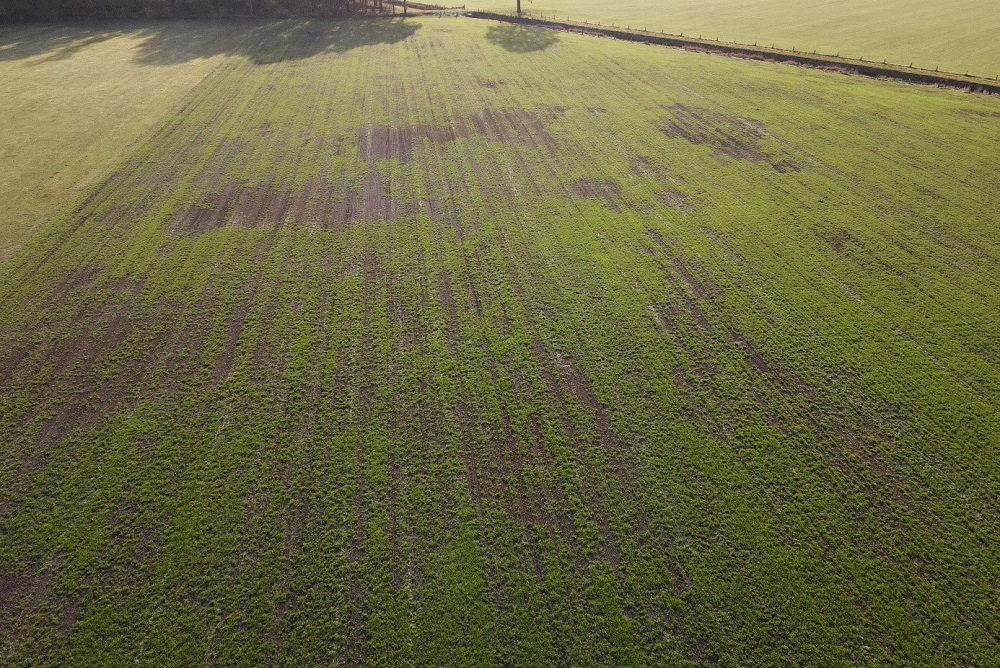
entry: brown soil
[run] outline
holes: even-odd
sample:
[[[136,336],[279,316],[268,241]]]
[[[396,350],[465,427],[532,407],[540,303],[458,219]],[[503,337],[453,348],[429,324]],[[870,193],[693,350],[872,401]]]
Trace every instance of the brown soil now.
[[[571,189],[574,195],[578,197],[603,199],[615,212],[620,211],[619,203],[621,195],[620,187],[613,180],[598,180],[589,178],[575,180],[571,185]]]
[[[435,144],[445,144],[475,135],[483,136],[491,141],[545,148],[550,154],[555,152],[555,139],[547,129],[543,118],[534,113],[518,109],[506,109],[498,110],[484,109],[468,119],[459,119],[456,124],[442,127],[425,124],[397,127],[366,123],[358,132],[356,142],[358,152],[362,160],[369,164],[375,164],[383,160],[396,159],[406,164],[412,160],[414,149],[425,141]],[[569,108],[560,106],[539,107],[542,114],[547,121],[556,118]]]
[[[177,213],[168,224],[169,228],[175,232],[193,235],[200,235],[220,227],[223,223],[237,193],[237,185],[229,183],[225,185],[222,190],[213,196],[204,204],[189,207]]]
[[[689,268],[682,263],[668,243],[660,233],[654,230],[647,230],[650,237],[654,239],[659,247],[665,251],[678,273],[694,294],[699,298],[704,298],[708,296],[708,292],[702,282],[693,274]]]
[[[70,370],[79,365],[85,370],[90,368],[99,360],[115,350],[131,333],[133,325],[126,316],[127,309],[123,309],[120,313],[112,314],[102,328],[101,318],[105,314],[95,313],[82,313],[81,317],[85,319],[89,331],[85,331],[69,339],[49,356],[55,363],[55,369],[60,372]]]
[[[682,212],[688,212],[692,210],[693,206],[689,197],[685,194],[677,190],[671,189],[666,189],[661,196],[663,203],[670,208]]]
[[[456,126],[438,127],[427,125],[420,125],[397,127],[372,124],[365,124],[357,134],[357,147],[360,157],[369,164],[374,164],[382,160],[397,159],[404,163],[412,161],[414,148],[424,140],[438,144],[448,143],[462,137],[471,136],[467,124],[461,123]]]
[[[63,638],[68,637],[72,631],[78,619],[80,610],[83,606],[86,590],[84,587],[82,591],[74,592],[72,597],[62,610],[59,623],[59,631]]]
[[[335,204],[332,213],[332,219],[333,227],[342,227],[354,221],[392,221],[404,213],[404,209],[389,192],[379,174],[372,172],[366,179],[361,189],[353,191],[340,202]],[[409,208],[405,208],[406,213],[412,213]]]
[[[397,158],[402,162],[409,162],[412,156],[413,142],[411,127],[399,128],[373,124],[365,124],[357,136],[357,145],[360,156],[366,162],[370,164],[392,158]]]
[[[670,109],[672,116],[661,124],[661,130],[669,136],[683,139],[693,144],[712,146],[718,155],[754,162],[770,162],[770,157],[761,145],[760,141],[765,135],[759,125],[734,118],[706,109],[693,109],[681,104],[675,104]]]
[[[99,274],[99,272],[96,268],[88,267],[82,267],[67,273],[64,279],[57,284],[55,292],[56,296],[59,301],[63,301],[72,293],[80,289],[88,286],[92,284]]]
[[[851,242],[855,241],[855,238],[848,229],[840,229],[835,231],[825,231],[820,234],[821,238],[829,244],[838,253],[843,251]]]
[[[39,571],[32,577],[24,575],[0,580],[0,619],[6,619],[11,621],[5,650],[9,653],[17,648],[22,641],[26,623],[39,609],[41,605],[52,598],[58,560],[50,567]],[[18,610],[17,620],[12,619]]]
[[[433,199],[423,203],[425,209],[430,219],[436,222],[446,222],[449,218],[446,205],[443,205],[439,200]]]
[[[236,196],[232,214],[228,222],[230,226],[245,229],[251,229],[278,226],[282,223],[290,205],[290,198],[288,192],[274,191],[267,185],[256,188],[240,188]]]
[[[650,305],[648,309],[653,320],[663,334],[677,332],[677,309],[671,304],[667,308],[657,305]]]
[[[15,350],[2,359],[0,359],[0,389],[9,381],[13,380],[14,373],[31,353],[31,347],[26,346]]]
[[[774,161],[772,165],[775,170],[780,173],[794,172],[798,172],[802,169],[801,165],[794,161],[789,159]]]
[[[215,188],[218,184],[224,181],[227,168],[235,162],[240,154],[247,146],[245,140],[234,138],[228,138],[223,140],[215,147],[202,172],[193,183],[200,193]]]
[[[565,105],[554,104],[552,105],[541,105],[537,107],[540,113],[548,120],[554,120],[560,117],[568,111],[570,110],[570,107]]]
[[[878,490],[869,490],[869,495],[874,505],[879,505],[882,496],[887,494],[898,505],[912,511],[914,505],[902,492],[892,472],[873,446],[866,443],[852,429],[841,423],[835,423],[832,428],[833,432],[840,441],[849,447],[851,451],[863,461],[867,467],[878,477],[879,485]]]
[[[134,276],[123,276],[110,282],[109,287],[116,292],[130,298],[134,298],[140,294],[144,286],[144,280]]]
[[[467,122],[460,119],[456,125],[444,127],[439,127],[428,125],[415,126],[414,130],[412,135],[415,141],[425,139],[434,144],[445,144],[455,141],[460,138],[466,138],[471,136],[471,131]]]
[[[543,380],[549,391],[558,401],[561,407],[563,427],[570,442],[575,443],[579,438],[575,424],[568,412],[565,402],[566,391],[594,414],[598,434],[602,447],[606,450],[619,450],[607,417],[592,391],[588,380],[571,364],[563,360],[559,365],[541,341],[536,339],[533,343],[532,347],[539,364]],[[617,544],[602,509],[596,484],[591,475],[586,477],[583,481],[588,497],[586,501],[601,538],[604,559],[613,566],[619,562]],[[553,366],[559,367],[559,372],[553,373]]]
[[[533,148],[544,148],[553,156],[556,148],[556,140],[536,114],[521,109],[508,109],[498,110],[484,109],[473,116],[472,122],[477,132],[491,141],[502,143],[526,145]]]
[[[317,179],[306,184],[300,193],[290,201],[288,212],[288,219],[298,224],[321,229],[329,227],[332,220],[332,209],[334,204],[332,187],[323,180]]]
[[[168,228],[177,233],[197,236],[227,225],[242,229],[255,229],[281,226],[290,211],[296,220],[308,223],[310,217],[306,210],[316,192],[307,187],[303,194],[294,198],[288,191],[274,190],[271,186],[247,187],[232,183],[226,183],[221,191],[210,197],[206,202],[182,209],[168,222]]]
[[[0,620],[6,620],[10,621],[27,592],[31,586],[31,577],[25,573],[19,574],[6,574],[0,575]]]
[[[255,275],[251,281],[248,299],[237,308],[227,321],[225,333],[223,339],[223,349],[216,361],[211,378],[213,386],[226,378],[230,373],[234,364],[237,347],[249,308],[256,294],[260,279],[259,275]]]

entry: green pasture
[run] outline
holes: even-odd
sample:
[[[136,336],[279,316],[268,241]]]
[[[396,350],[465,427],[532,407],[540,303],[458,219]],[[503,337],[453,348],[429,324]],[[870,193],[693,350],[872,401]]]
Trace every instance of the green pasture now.
[[[612,2],[598,0],[523,0],[521,8],[532,14],[673,33],[750,44],[849,57],[953,72],[994,78],[1000,75],[1000,12],[991,0],[880,0],[827,0],[819,3],[802,0],[625,0]],[[516,8],[515,0],[470,0],[468,7],[509,12]]]
[[[1000,367],[999,101],[993,97],[464,19],[199,24],[171,33],[148,64],[133,36],[85,48],[59,62],[42,42],[33,57],[52,82],[71,81],[91,48],[119,49],[134,85],[115,94],[142,109],[128,132],[108,148],[83,129],[67,137],[66,154],[97,150],[101,162],[79,161],[56,206],[27,211],[48,219],[0,269],[0,660],[4,666],[412,666],[800,666],[990,666],[1000,654],[997,578]],[[20,118],[29,100],[0,96],[0,118]],[[45,137],[45,128],[22,120],[22,137]],[[33,160],[21,139],[11,145],[27,165]]]

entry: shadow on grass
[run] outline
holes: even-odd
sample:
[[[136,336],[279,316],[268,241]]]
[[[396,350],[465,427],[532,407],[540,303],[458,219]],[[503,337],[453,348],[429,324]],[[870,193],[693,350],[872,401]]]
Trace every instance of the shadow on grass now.
[[[486,37],[488,41],[510,52],[523,53],[545,50],[560,40],[555,31],[543,28],[509,24],[503,25],[493,25],[488,29]]]
[[[400,42],[412,36],[420,27],[419,23],[404,19],[368,18],[364,19],[324,19],[264,21],[180,21],[138,24],[27,26],[3,27],[0,31],[0,62],[39,58],[36,63],[66,59],[89,47],[111,39],[122,37],[139,40],[134,61],[145,66],[172,65],[219,55],[244,56],[257,65],[309,58],[324,53],[343,53],[359,47]]]
[[[135,28],[55,25],[36,26],[0,26],[0,61],[15,61],[44,56],[44,61],[50,61],[68,59],[85,48],[114,38],[138,32]]]

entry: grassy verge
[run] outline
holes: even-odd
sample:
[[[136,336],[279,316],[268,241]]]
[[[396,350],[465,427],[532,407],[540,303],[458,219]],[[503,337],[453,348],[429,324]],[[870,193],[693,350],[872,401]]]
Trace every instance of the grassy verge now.
[[[820,68],[850,74],[950,87],[971,92],[1000,93],[1000,74],[994,81],[967,75],[959,75],[908,67],[809,53],[732,43],[637,30],[602,27],[584,22],[572,22],[478,11],[464,13],[471,18],[499,21],[525,26],[572,32],[599,37],[608,37],[621,40],[676,47],[685,49],[781,63]]]
[[[988,0],[961,0],[946,5],[934,0],[891,0],[875,3],[858,0],[843,0],[833,3],[806,3],[789,0],[625,0],[617,3],[598,0],[523,0],[524,11],[550,19],[598,22],[622,28],[646,29],[708,39],[832,55],[922,68],[991,78],[1000,74],[1000,48],[993,37],[1000,28],[1000,19]],[[468,8],[511,13],[516,6],[513,0],[470,0]]]

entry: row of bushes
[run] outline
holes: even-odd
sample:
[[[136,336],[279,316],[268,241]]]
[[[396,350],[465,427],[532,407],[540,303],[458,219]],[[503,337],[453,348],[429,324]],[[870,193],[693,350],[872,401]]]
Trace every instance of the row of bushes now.
[[[194,16],[290,16],[337,15],[380,12],[392,10],[390,0],[0,0],[0,21],[9,22],[77,18],[160,18]]]

